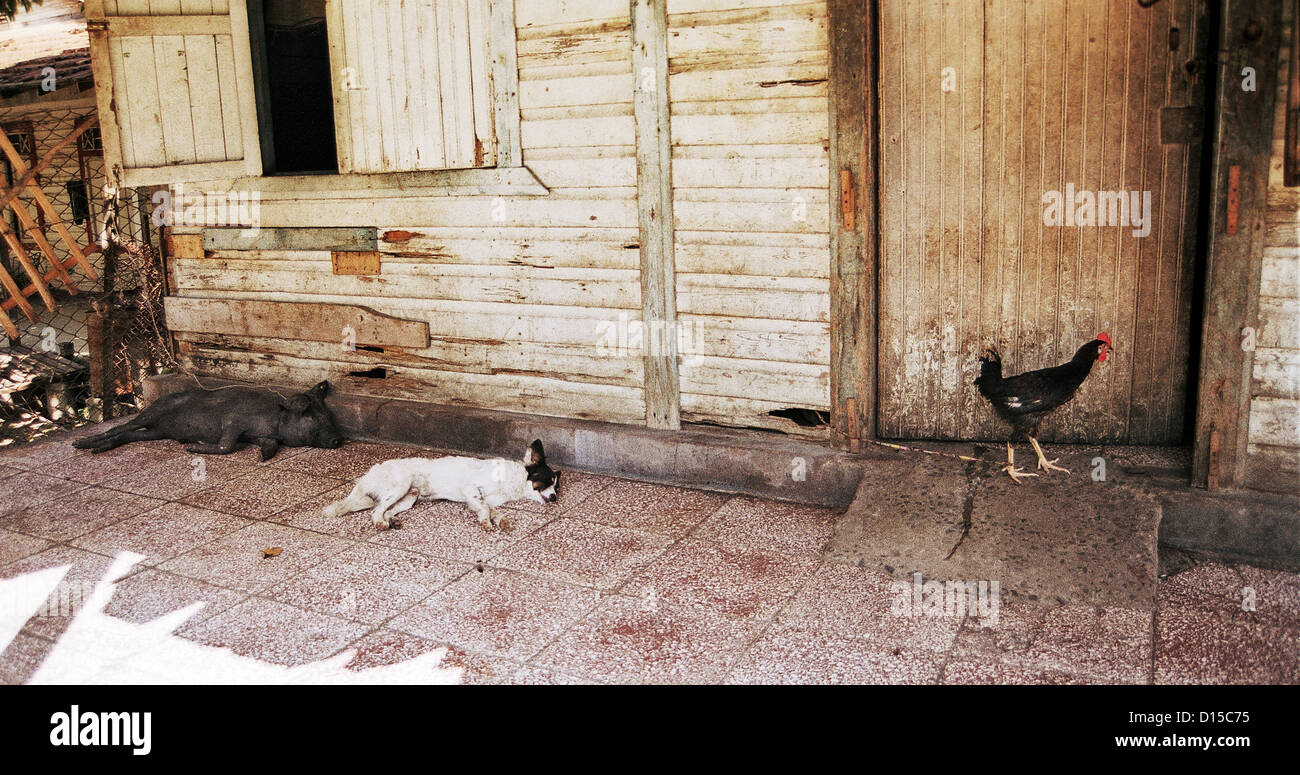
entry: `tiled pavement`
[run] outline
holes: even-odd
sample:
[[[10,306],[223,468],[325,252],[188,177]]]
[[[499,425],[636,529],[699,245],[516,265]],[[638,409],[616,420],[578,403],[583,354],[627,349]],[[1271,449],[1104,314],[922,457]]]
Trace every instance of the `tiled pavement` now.
[[[434,452],[353,441],[340,450],[284,449],[271,463],[259,463],[252,448],[227,457],[192,457],[173,441],[139,443],[94,457],[73,449],[67,437],[0,452],[0,579],[69,564],[65,584],[94,585],[122,550],[145,556],[118,584],[104,613],[139,624],[203,600],[207,604],[178,628],[176,636],[277,665],[300,665],[355,648],[353,670],[400,663],[443,646],[467,683],[676,682],[773,683],[1079,683],[1300,683],[1300,576],[1245,567],[1201,565],[1161,583],[1156,611],[1040,605],[1004,597],[996,627],[968,618],[895,616],[895,579],[882,573],[821,560],[836,515],[823,509],[566,472],[556,505],[522,503],[509,507],[511,531],[485,533],[461,504],[421,504],[406,514],[400,530],[376,532],[366,511],[326,520],[320,506],[346,493],[352,479],[378,460]],[[0,682],[27,681],[69,625],[69,611],[47,610],[30,619],[0,656]],[[1253,590],[1255,611],[1243,611],[1242,595]],[[273,558],[261,557],[269,546],[283,550]]]

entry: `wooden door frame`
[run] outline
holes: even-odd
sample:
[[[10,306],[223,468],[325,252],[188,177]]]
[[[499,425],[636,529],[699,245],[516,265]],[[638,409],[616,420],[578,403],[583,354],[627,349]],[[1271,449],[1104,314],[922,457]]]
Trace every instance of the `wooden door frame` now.
[[[1192,484],[1214,490],[1250,485],[1246,463],[1254,353],[1242,345],[1245,328],[1259,329],[1258,314],[1266,205],[1273,139],[1277,68],[1281,42],[1281,5],[1275,0],[1221,0],[1218,39],[1211,48],[1219,55],[1212,134],[1209,139],[1211,186],[1209,197],[1200,365],[1196,397]],[[1255,68],[1256,91],[1244,91],[1242,68]],[[1235,213],[1229,211],[1229,198],[1236,200]]]
[[[1219,66],[1209,142],[1211,187],[1204,211],[1211,215],[1207,236],[1199,370],[1188,386],[1195,392],[1192,484],[1213,489],[1249,486],[1252,476],[1246,465],[1253,354],[1241,346],[1244,328],[1258,329],[1258,306],[1267,191],[1272,150],[1278,55],[1282,44],[1280,6],[1273,0],[1214,0],[1220,9],[1217,39],[1210,44]],[[877,390],[878,140],[879,115],[873,92],[878,72],[878,3],[874,0],[829,0],[829,82],[831,362],[831,426],[836,445],[856,451],[864,439],[876,439]],[[1258,85],[1253,93],[1241,90],[1241,68],[1254,67]],[[1233,230],[1229,233],[1228,201],[1230,188],[1237,205]]]
[[[877,29],[878,7],[876,0],[828,0],[829,46],[828,82],[829,88],[830,249],[831,431],[836,445],[857,452],[863,440],[876,438],[877,369],[878,163],[878,107],[874,98],[878,67]]]

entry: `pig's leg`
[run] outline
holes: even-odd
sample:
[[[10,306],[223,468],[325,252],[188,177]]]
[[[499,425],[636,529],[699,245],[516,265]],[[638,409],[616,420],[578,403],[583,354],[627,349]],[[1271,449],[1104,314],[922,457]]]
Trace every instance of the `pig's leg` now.
[[[280,442],[273,438],[263,437],[256,440],[259,448],[260,460],[264,462],[268,460],[276,454],[280,448]]]
[[[115,433],[103,439],[96,446],[90,447],[92,454],[97,454],[105,452],[125,444],[140,441],[147,441],[160,439],[166,437],[162,432],[152,429],[136,429],[123,433]]]
[[[187,446],[186,450],[195,454],[229,454],[235,451],[241,431],[239,427],[228,419],[223,425],[222,435],[218,443],[202,442],[194,443]]]

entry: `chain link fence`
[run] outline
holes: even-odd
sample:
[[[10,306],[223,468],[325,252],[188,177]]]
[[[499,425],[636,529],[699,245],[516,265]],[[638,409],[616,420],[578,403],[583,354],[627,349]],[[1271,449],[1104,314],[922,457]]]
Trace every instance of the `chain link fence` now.
[[[75,293],[57,278],[46,284],[57,306],[52,311],[37,294],[29,297],[35,320],[29,319],[16,305],[7,311],[20,331],[17,339],[0,335],[0,407],[0,445],[32,440],[62,428],[103,420],[137,410],[141,379],[172,364],[169,342],[161,323],[161,299],[166,289],[158,249],[160,232],[150,221],[150,190],[121,189],[115,199],[105,198],[104,162],[98,127],[91,127],[73,143],[59,151],[37,179],[54,212],[82,248],[98,277],[93,281],[75,264],[66,269],[76,285]],[[93,104],[34,110],[30,106],[0,111],[0,126],[29,169],[71,132],[78,121],[95,111]],[[66,262],[71,254],[29,189],[16,199],[24,206],[54,252],[49,256],[10,206],[0,212],[42,276],[54,269],[52,261]],[[12,247],[0,240],[0,261],[21,288],[31,284]],[[8,159],[0,159],[0,188],[7,190],[22,178]],[[110,208],[120,241],[100,249],[100,233]]]

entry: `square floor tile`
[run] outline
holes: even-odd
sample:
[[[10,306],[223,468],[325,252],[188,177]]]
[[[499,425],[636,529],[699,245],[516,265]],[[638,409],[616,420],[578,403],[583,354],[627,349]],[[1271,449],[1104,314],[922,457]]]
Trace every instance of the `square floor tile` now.
[[[0,567],[0,578],[12,578],[29,573],[64,566],[70,566],[55,589],[32,617],[25,623],[24,630],[31,634],[54,639],[63,632],[72,618],[90,599],[97,584],[116,580],[106,578],[114,560],[110,557],[62,545],[55,545],[47,550]],[[128,576],[137,569],[131,567],[122,576]]]
[[[363,670],[399,664],[440,648],[448,648],[439,668],[460,670],[459,683],[469,685],[489,685],[509,683],[521,666],[512,660],[470,653],[423,638],[391,630],[380,630],[365,636],[350,648],[356,648],[356,654],[346,667],[352,670]]]
[[[910,590],[910,583],[878,571],[851,566],[828,563],[821,566],[803,588],[778,615],[781,622],[804,629],[818,630],[844,638],[855,638],[889,645],[943,652],[951,647],[963,620],[963,616],[916,615],[915,609],[896,604],[903,590]]]
[[[1244,612],[1229,613],[1204,606],[1175,604],[1160,607],[1157,615],[1154,654],[1154,682],[1164,684],[1300,684],[1300,630],[1262,621]]]
[[[24,510],[51,501],[85,487],[84,483],[59,478],[33,472],[26,472],[0,478],[0,515],[5,515]]]
[[[174,501],[181,500],[190,495],[213,487],[256,470],[252,464],[233,460],[231,456],[193,455],[186,454],[150,464],[116,478],[112,485],[114,489]]]
[[[610,527],[570,518],[562,518],[546,525],[493,560],[492,566],[521,571],[568,583],[590,586],[605,590],[614,589],[662,553],[673,540],[665,537],[634,530]]]
[[[471,569],[470,565],[438,559],[406,551],[365,544],[352,547],[268,590],[266,596],[303,608],[371,624],[377,624],[409,608],[443,587],[451,580]]]
[[[206,620],[182,627],[177,633],[183,637],[206,645],[227,648],[239,655],[278,665],[293,666],[305,664],[329,657],[363,635],[367,629],[365,625],[300,609],[284,604],[258,598],[252,598]]]
[[[1010,598],[1001,602],[997,624],[982,624],[967,619],[951,651],[954,661],[995,662],[1024,671],[1069,674],[1096,683],[1145,683],[1149,681],[1152,649],[1151,634],[1151,612],[1133,609],[1105,608],[1083,605],[1051,606]]]
[[[620,595],[606,597],[597,610],[569,629],[529,664],[570,675],[617,683],[705,683],[718,681],[739,656],[744,646],[758,635],[766,623],[722,615],[710,611],[673,608],[666,605],[648,605],[641,601]]]
[[[113,555],[122,551],[130,551],[145,555],[142,565],[155,565],[204,544],[236,531],[248,524],[249,520],[223,513],[175,503],[166,503],[153,509],[71,540],[72,545],[104,554]]]
[[[0,685],[18,685],[24,683],[32,677],[54,646],[51,641],[20,632],[6,648],[0,649]]]
[[[113,489],[117,482],[128,480],[140,469],[149,465],[186,454],[182,447],[171,441],[155,441],[128,444],[100,454],[84,454],[66,459],[42,469],[42,473],[91,484],[100,484]]]
[[[776,501],[737,497],[730,500],[704,521],[693,533],[692,537],[713,540],[733,549],[762,549],[793,553],[805,553],[820,557],[833,533],[835,512],[826,508]]]
[[[613,480],[608,486],[602,488],[596,496],[587,498],[579,505],[569,510],[568,515],[611,526],[643,530],[675,538],[685,535],[728,500],[728,496],[698,490],[625,480]]]
[[[226,588],[250,592],[265,590],[335,556],[356,544],[340,539],[271,523],[254,523],[247,527],[193,549],[160,565],[160,569],[205,581]],[[277,556],[263,557],[263,549],[279,548],[281,552]]]
[[[391,628],[455,646],[472,652],[526,660],[597,604],[600,595],[592,590],[540,579],[517,573],[488,569],[482,572],[473,571],[389,623]]]
[[[688,539],[676,544],[635,578],[622,593],[642,599],[659,599],[671,604],[687,606],[703,606],[734,616],[767,618],[774,614],[778,607],[807,581],[819,563],[806,555],[790,555],[753,550],[731,550],[713,542]]]
[[[0,529],[0,566],[16,561],[43,551],[53,545],[49,541],[32,536],[16,533],[6,530]]]
[[[727,677],[727,683],[744,684],[931,684],[937,682],[944,656],[930,650],[887,645],[853,638],[843,638],[826,632],[792,627],[776,627],[753,644]]]
[[[189,504],[255,519],[262,519],[339,485],[339,480],[300,473],[267,466],[259,468],[248,474],[188,496],[182,500]]]
[[[66,541],[147,511],[162,505],[163,501],[91,486],[76,490],[55,500],[14,512],[0,518],[0,526],[55,541]]]
[[[117,585],[113,596],[104,612],[110,616],[140,624],[152,621],[198,602],[205,603],[185,624],[194,624],[227,610],[247,598],[245,593],[221,588],[201,581],[152,569],[144,569],[130,576]]]
[[[1098,683],[1098,679],[1092,679],[1062,671],[997,661],[995,658],[973,658],[951,659],[944,667],[940,683],[955,685],[1090,685]]]
[[[0,465],[25,470],[39,470],[80,454],[89,454],[73,447],[71,443],[73,438],[62,434],[58,437],[29,444],[21,444],[0,449]]]

